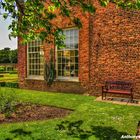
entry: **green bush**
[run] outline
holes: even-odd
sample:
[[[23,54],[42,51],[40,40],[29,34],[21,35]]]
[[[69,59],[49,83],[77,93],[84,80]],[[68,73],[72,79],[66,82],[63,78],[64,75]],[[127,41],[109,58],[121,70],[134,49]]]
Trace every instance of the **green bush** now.
[[[10,71],[9,74],[17,74],[17,71]]]
[[[19,87],[18,83],[10,82],[0,82],[0,87],[6,87],[15,88],[19,88]]]
[[[5,82],[0,82],[0,87],[4,87],[5,86]]]
[[[5,71],[5,67],[4,66],[0,66],[0,72],[1,72]]]
[[[10,117],[11,115],[15,110],[16,104],[17,106],[18,101],[15,95],[15,91],[13,89],[9,89],[1,90],[0,88],[0,113],[5,114],[6,117]]]
[[[10,72],[4,71],[0,71],[0,74],[8,74]]]
[[[0,71],[0,74],[9,74],[7,73],[12,74],[17,74],[17,71],[16,70],[12,71],[7,71],[3,70],[5,71]]]
[[[10,82],[6,82],[5,85],[5,87],[15,88],[19,88],[19,87],[18,83]]]

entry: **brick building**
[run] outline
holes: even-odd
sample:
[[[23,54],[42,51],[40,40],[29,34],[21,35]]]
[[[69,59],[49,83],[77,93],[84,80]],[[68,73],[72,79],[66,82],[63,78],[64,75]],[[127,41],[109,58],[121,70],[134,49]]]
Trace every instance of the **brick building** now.
[[[39,41],[31,42],[26,45],[22,45],[19,40],[18,54],[19,83],[21,88],[35,89],[38,90],[54,91],[74,93],[84,93],[88,91],[91,94],[101,94],[101,87],[106,80],[117,80],[130,81],[134,83],[134,98],[140,98],[140,13],[137,11],[130,11],[118,9],[112,4],[110,4],[105,8],[101,7],[96,1],[95,4],[97,8],[95,15],[83,15],[81,11],[77,13],[83,23],[83,27],[79,29],[69,23],[69,20],[61,18],[57,19],[56,24],[61,26],[64,30],[64,34],[67,36],[65,41],[67,48],[59,49],[52,45],[44,43],[43,44]],[[44,79],[44,74],[43,67],[45,62],[49,61],[51,47],[53,50],[55,58],[56,73],[56,77],[51,87],[49,87]]]

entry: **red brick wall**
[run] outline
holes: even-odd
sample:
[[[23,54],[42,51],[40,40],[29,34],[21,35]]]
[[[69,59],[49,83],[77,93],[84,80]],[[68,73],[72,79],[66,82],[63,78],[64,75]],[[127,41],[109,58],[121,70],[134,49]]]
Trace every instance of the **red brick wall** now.
[[[25,44],[21,43],[21,39],[19,38],[18,38],[18,71],[19,83],[21,87],[24,87],[25,78],[27,77],[27,48]]]
[[[49,87],[45,81],[41,80],[35,80],[27,79],[26,81],[25,79],[24,86],[22,86],[22,88],[29,89],[37,90],[46,91],[57,92],[72,93],[76,93],[81,94],[86,92],[86,91],[81,85],[79,82],[62,81],[54,81],[52,85]]]
[[[57,82],[57,81],[53,83],[54,84],[50,87],[48,87],[46,82],[45,81],[35,80],[27,80],[27,70],[26,57],[27,55],[26,48],[27,50],[26,46],[22,46],[22,44],[19,44],[19,80],[20,86],[21,88],[25,88],[51,91],[56,91],[76,93],[83,93],[87,90],[89,79],[89,15],[87,14],[83,15],[83,13],[79,12],[78,11],[77,13],[78,9],[76,9],[77,15],[81,20],[83,24],[83,28],[79,30],[79,53],[79,82],[66,82],[68,81],[62,82],[62,81]],[[71,28],[75,27],[75,26],[71,24],[70,20],[69,20],[65,18],[60,18],[59,16],[54,22],[54,23],[63,28]],[[55,53],[55,49],[54,44],[50,44],[44,43],[44,51],[45,61],[48,62],[49,62],[50,54],[50,50],[52,47]],[[22,55],[22,60],[21,58]]]
[[[118,9],[112,4],[110,4],[107,8],[103,8],[99,7],[95,15],[91,17],[91,21],[92,29],[90,38],[91,42],[90,49],[90,83],[91,92],[94,93],[101,93],[101,87],[107,79],[108,80],[119,80],[130,81],[134,83],[134,91],[135,97],[140,97],[140,92],[139,94],[140,89],[139,85],[140,81],[140,25],[140,12],[136,11],[126,11]]]
[[[26,46],[19,46],[19,76],[20,86],[24,88],[28,88],[33,89],[54,91],[69,92],[77,92],[81,93],[88,90],[92,94],[96,94],[100,95],[101,91],[101,87],[106,80],[121,80],[130,81],[134,83],[134,89],[135,97],[140,97],[140,36],[140,29],[139,25],[140,21],[140,13],[137,11],[130,11],[122,10],[118,9],[112,4],[105,8],[101,7],[98,3],[94,1],[97,8],[96,14],[89,16],[90,15],[83,16],[79,11],[77,14],[80,18],[83,24],[83,28],[80,29],[79,46],[79,77],[80,83],[66,82],[54,82],[51,88],[47,86],[44,81],[32,80],[24,80],[27,76],[26,71],[27,71],[26,62]],[[73,27],[70,22],[70,21],[64,18],[59,18],[54,22],[58,25],[64,28]],[[48,44],[44,45],[45,56],[46,60],[49,61],[49,56],[50,48],[54,48],[54,45]]]

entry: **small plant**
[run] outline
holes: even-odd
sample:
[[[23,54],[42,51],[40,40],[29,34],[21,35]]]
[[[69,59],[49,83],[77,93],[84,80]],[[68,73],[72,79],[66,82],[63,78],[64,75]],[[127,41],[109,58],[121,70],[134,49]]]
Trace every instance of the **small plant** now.
[[[10,117],[13,112],[15,111],[15,107],[16,107],[18,101],[17,100],[16,96],[15,95],[15,91],[13,89],[9,89],[3,90],[5,89],[0,89],[0,113],[5,114],[6,117]]]
[[[1,72],[5,71],[5,67],[4,66],[0,66],[0,72]]]
[[[19,72],[15,71],[9,71],[9,74],[17,74]]]
[[[14,82],[6,82],[5,85],[5,87],[16,88],[20,87],[19,86],[18,83]]]
[[[18,83],[14,82],[0,82],[0,87],[6,87],[15,88],[19,88],[19,87]]]
[[[54,56],[54,53],[52,48],[50,51],[50,62],[45,64],[45,73],[44,77],[47,82],[47,85],[50,86],[51,86],[54,80],[55,76],[55,72],[54,59],[53,60]]]

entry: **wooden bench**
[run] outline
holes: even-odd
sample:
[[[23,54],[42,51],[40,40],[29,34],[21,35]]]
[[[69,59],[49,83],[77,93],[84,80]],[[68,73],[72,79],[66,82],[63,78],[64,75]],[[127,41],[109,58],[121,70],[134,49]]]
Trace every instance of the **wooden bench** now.
[[[102,86],[102,101],[104,98],[104,96],[106,100],[106,94],[108,93],[115,94],[119,94],[126,95],[130,96],[130,99],[133,100],[133,95],[132,90],[133,92],[133,86],[131,85],[134,85],[130,82],[120,81],[106,81],[105,84],[105,86]]]

